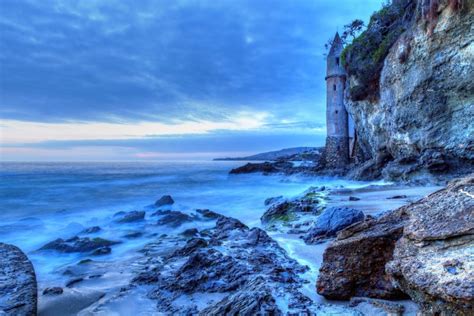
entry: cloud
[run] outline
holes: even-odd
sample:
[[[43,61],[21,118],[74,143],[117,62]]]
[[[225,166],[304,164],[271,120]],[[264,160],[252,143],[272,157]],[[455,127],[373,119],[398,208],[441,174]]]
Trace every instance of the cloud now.
[[[178,121],[232,121],[237,112],[270,112],[275,123],[285,120],[296,122],[307,116],[323,124],[325,63],[323,56],[323,45],[336,29],[354,18],[368,18],[369,14],[380,5],[380,1],[372,1],[362,6],[358,0],[332,1],[261,1],[245,0],[226,1],[182,0],[104,1],[54,0],[32,1],[3,0],[0,4],[0,118],[37,122],[160,122],[169,124]]]

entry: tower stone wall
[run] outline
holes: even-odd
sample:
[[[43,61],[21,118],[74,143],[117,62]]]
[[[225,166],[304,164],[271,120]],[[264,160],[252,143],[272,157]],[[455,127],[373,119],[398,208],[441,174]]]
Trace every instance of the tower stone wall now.
[[[343,42],[337,33],[327,58],[327,74],[326,78],[327,88],[327,103],[326,112],[327,134],[325,152],[325,159],[326,167],[331,168],[342,168],[349,164],[350,160],[349,155],[349,131],[348,114],[344,102],[344,93],[346,82],[346,74],[340,59],[343,49]]]

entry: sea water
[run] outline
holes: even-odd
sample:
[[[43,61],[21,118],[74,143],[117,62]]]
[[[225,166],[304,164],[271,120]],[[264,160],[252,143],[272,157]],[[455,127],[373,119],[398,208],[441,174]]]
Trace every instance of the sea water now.
[[[145,224],[134,223],[110,227],[114,213],[121,211],[147,210],[147,220],[154,209],[150,207],[161,195],[170,194],[176,202],[169,209],[190,212],[200,209],[207,209],[236,218],[250,226],[259,226],[261,216],[266,209],[264,202],[268,197],[281,196],[290,198],[300,194],[311,186],[341,187],[358,187],[368,185],[368,183],[313,177],[252,174],[230,175],[228,171],[244,162],[111,162],[89,163],[0,163],[0,241],[16,245],[28,254],[36,270],[40,289],[63,281],[60,269],[81,259],[82,254],[64,254],[36,251],[44,244],[57,238],[70,238],[89,226],[109,227],[100,233],[100,237],[116,240],[128,232],[145,229]],[[150,239],[138,238],[113,247],[112,253],[103,258],[110,261],[122,261],[142,248]],[[274,236],[282,247],[298,258],[295,248],[305,245],[301,241]],[[303,264],[320,264],[320,255],[313,259],[301,259]],[[156,226],[157,233],[167,233],[170,228]],[[184,231],[186,224],[178,229]]]

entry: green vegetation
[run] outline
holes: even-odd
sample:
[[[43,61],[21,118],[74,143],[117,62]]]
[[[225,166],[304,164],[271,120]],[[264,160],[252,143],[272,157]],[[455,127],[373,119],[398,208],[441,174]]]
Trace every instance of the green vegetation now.
[[[384,60],[393,44],[405,30],[406,24],[411,21],[415,13],[414,2],[410,0],[403,0],[393,3],[388,3],[384,5],[382,9],[374,13],[371,18],[367,29],[363,32],[349,44],[345,48],[341,56],[341,60],[349,75],[354,77],[358,84],[350,88],[350,96],[352,100],[357,101],[371,98],[373,99],[378,97],[378,90],[380,75]]]

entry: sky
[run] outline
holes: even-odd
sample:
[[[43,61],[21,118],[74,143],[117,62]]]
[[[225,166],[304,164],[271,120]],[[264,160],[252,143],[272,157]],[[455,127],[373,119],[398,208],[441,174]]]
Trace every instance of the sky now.
[[[325,43],[344,25],[357,18],[368,21],[371,13],[381,7],[382,0],[142,0],[138,1],[116,0],[1,0],[0,8],[0,161],[10,161],[206,159],[225,156],[237,156],[290,147],[323,145],[325,137]]]

